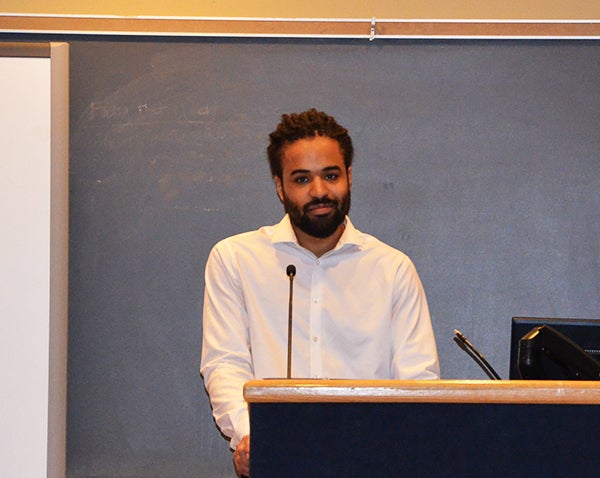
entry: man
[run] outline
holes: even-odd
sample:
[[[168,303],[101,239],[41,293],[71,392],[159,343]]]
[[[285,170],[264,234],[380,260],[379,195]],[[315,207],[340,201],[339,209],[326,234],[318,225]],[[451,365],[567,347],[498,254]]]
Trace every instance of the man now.
[[[201,371],[211,402],[215,419],[222,432],[231,439],[236,471],[241,476],[249,475],[250,435],[248,413],[242,390],[243,384],[251,379],[286,376],[289,281],[285,273],[288,265],[295,265],[293,316],[292,377],[354,379],[439,379],[439,364],[425,294],[413,263],[403,253],[356,229],[348,217],[351,199],[353,145],[346,129],[325,113],[313,109],[299,114],[283,115],[281,123],[270,136],[268,157],[278,196],[287,214],[279,224],[228,238],[218,243],[211,252],[206,267]]]

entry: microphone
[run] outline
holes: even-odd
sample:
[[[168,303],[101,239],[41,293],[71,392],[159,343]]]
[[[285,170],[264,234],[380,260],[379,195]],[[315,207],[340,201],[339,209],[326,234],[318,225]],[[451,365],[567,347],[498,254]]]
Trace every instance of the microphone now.
[[[296,274],[296,267],[291,264],[286,267],[286,273],[289,278],[289,292],[288,315],[288,334],[287,357],[287,378],[290,379],[291,377],[292,355],[292,322],[293,288],[293,281]]]
[[[455,336],[454,340],[459,346],[463,350],[479,365],[490,379],[497,380],[501,380],[501,378],[498,374],[485,358],[471,343],[458,329],[454,329]]]

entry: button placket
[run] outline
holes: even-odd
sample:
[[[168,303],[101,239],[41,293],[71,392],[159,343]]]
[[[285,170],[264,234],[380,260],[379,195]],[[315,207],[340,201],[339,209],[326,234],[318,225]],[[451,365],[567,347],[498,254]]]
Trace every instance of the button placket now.
[[[311,340],[310,343],[310,354],[311,376],[319,379],[322,375],[322,354],[321,343],[322,317],[323,313],[322,306],[322,297],[323,283],[321,261],[317,260],[314,264],[312,269],[311,288],[310,333]]]

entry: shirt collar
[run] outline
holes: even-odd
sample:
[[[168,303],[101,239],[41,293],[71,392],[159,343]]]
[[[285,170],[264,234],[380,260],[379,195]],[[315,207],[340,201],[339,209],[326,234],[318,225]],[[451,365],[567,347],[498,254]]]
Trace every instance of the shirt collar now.
[[[272,243],[293,243],[298,247],[302,247],[298,243],[295,233],[292,227],[290,218],[287,213],[280,222],[274,226],[272,238]],[[346,216],[345,221],[346,227],[334,250],[345,249],[352,246],[359,247],[363,244],[363,239],[362,235],[354,226],[348,216]]]

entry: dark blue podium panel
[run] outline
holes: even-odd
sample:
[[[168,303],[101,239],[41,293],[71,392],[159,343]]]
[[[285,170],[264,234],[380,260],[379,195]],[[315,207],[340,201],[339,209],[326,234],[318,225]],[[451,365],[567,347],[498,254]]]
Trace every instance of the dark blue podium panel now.
[[[598,439],[600,428],[600,407],[592,405],[483,404],[463,403],[251,403],[251,478],[313,477],[519,477],[571,477],[598,476],[600,468],[600,445]]]

